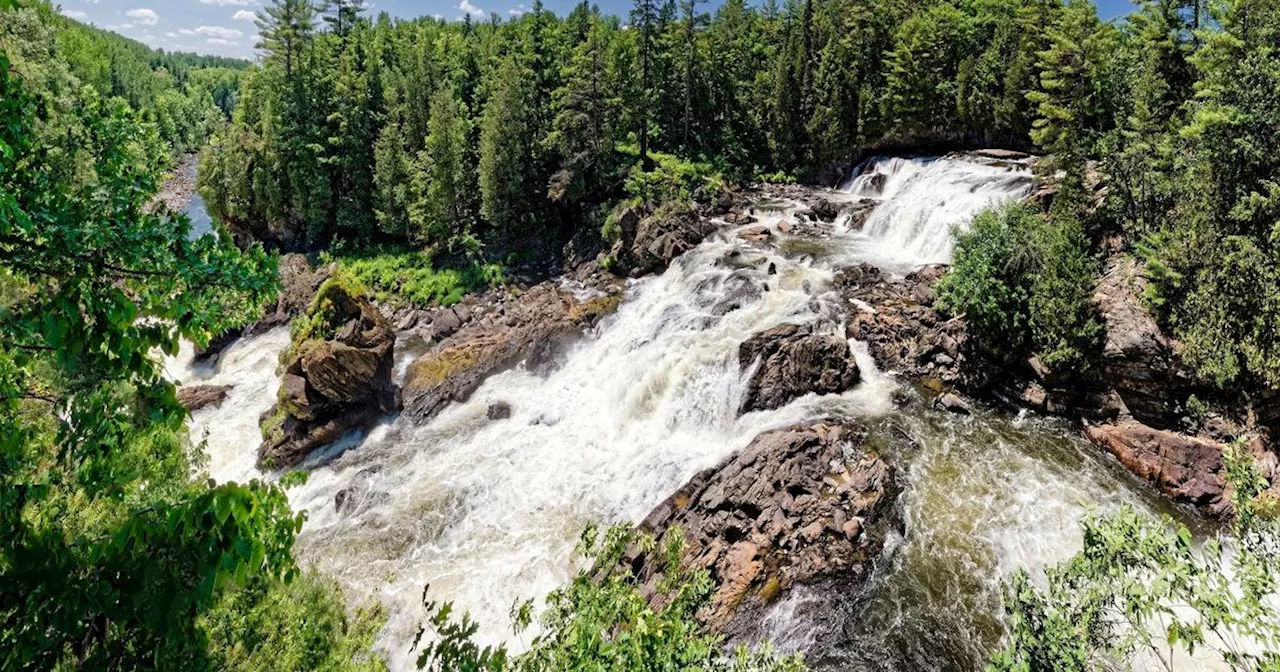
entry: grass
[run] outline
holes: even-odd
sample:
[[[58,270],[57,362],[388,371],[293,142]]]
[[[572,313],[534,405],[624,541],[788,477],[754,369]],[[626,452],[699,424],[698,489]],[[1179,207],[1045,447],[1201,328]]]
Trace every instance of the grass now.
[[[504,283],[506,279],[501,266],[493,263],[474,263],[461,267],[435,268],[429,254],[421,251],[390,247],[378,247],[365,250],[326,255],[325,262],[334,261],[353,275],[356,280],[371,290],[374,296],[379,302],[398,301],[418,307],[437,305],[447,306],[459,302],[466,293],[493,287]]]

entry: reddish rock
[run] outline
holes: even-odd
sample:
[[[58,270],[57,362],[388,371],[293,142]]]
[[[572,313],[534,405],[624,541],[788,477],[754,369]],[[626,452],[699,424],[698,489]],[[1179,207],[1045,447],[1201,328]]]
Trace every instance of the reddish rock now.
[[[841,392],[858,383],[860,371],[846,339],[837,335],[815,333],[811,326],[783,324],[751,337],[739,346],[739,363],[743,370],[756,366],[756,370],[748,383],[739,413],[778,408],[807,393],[828,394]]]
[[[764,433],[720,465],[700,472],[647,516],[639,527],[659,537],[678,526],[685,539],[684,564],[707,569],[716,587],[709,608],[701,615],[713,628],[731,634],[748,630],[752,621],[783,591],[800,584],[836,577],[856,584],[866,579],[889,531],[902,528],[893,505],[898,494],[894,468],[865,446],[866,429],[843,421],[825,420]],[[661,569],[632,558],[633,565],[651,596]]]
[[[1169,431],[1154,429],[1134,420],[1114,425],[1096,425],[1085,428],[1085,435],[1091,442],[1108,450],[1129,470],[1154,484],[1165,494],[1178,502],[1194,505],[1217,517],[1229,515],[1232,506],[1224,493],[1226,484],[1222,471],[1222,444]]]

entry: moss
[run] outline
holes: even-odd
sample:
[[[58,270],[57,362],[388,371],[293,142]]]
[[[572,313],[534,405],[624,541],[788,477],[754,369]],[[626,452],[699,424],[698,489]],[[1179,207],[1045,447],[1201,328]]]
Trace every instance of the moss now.
[[[592,298],[579,303],[575,303],[570,312],[570,319],[576,322],[593,322],[604,316],[616,311],[622,300],[622,294],[612,294],[604,296]]]
[[[780,579],[775,575],[771,575],[761,588],[758,594],[761,600],[767,604],[773,602],[780,594],[782,589]]]
[[[260,422],[260,429],[264,440],[271,442],[278,441],[283,438],[283,425],[288,416],[288,414],[282,404],[277,404],[273,409],[272,413]]]
[[[420,359],[411,365],[406,375],[406,388],[420,390],[435,387],[458,372],[471,368],[479,361],[479,350],[475,348],[451,348]]]

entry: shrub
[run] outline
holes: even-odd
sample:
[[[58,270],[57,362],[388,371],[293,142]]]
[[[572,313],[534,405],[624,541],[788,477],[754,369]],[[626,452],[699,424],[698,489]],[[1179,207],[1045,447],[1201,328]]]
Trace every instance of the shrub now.
[[[1061,368],[1087,365],[1087,357],[1103,328],[1091,312],[1090,297],[1098,267],[1091,255],[1081,226],[1075,220],[1053,221],[1022,204],[1012,204],[980,213],[969,231],[958,236],[954,266],[938,285],[938,305],[948,312],[964,315],[981,348],[995,355],[1013,355],[1034,352],[1047,367]]]
[[[543,628],[526,653],[513,657],[500,647],[481,648],[472,641],[478,628],[465,614],[459,623],[450,618],[450,604],[427,603],[436,640],[424,646],[417,666],[431,670],[472,670],[488,672],[538,672],[559,670],[701,670],[708,672],[802,672],[806,669],[800,656],[779,656],[766,644],[753,651],[740,647],[731,655],[725,655],[723,637],[708,630],[695,616],[708,602],[714,586],[705,570],[691,570],[680,563],[684,548],[680,534],[669,534],[659,546],[652,537],[635,532],[628,524],[603,529],[588,526],[577,549],[584,557],[584,567],[568,585],[549,594],[540,618]],[[625,558],[631,549],[646,554],[662,568],[657,595],[647,597]],[[529,627],[533,618],[532,603],[527,602],[512,608],[517,632]]]

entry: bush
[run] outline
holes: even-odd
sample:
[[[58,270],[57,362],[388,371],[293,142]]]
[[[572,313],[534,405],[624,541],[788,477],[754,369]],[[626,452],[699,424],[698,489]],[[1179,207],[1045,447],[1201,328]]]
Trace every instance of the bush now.
[[[540,618],[544,631],[534,638],[528,651],[513,658],[501,647],[480,648],[472,639],[479,628],[465,615],[459,623],[450,618],[451,604],[426,603],[432,615],[430,626],[438,638],[423,647],[417,666],[430,670],[472,670],[488,672],[532,672],[580,670],[702,670],[706,672],[803,672],[806,668],[800,656],[778,656],[767,643],[753,651],[740,647],[731,656],[725,653],[723,637],[711,632],[697,618],[698,611],[707,604],[714,589],[706,570],[691,570],[680,563],[684,548],[681,534],[669,534],[660,545],[650,536],[638,533],[628,525],[617,525],[603,530],[588,526],[577,549],[584,557],[583,568],[570,584],[549,594]],[[662,569],[656,595],[647,597],[626,559],[633,549],[645,554]],[[518,633],[532,623],[532,602],[525,602],[512,610]]]
[[[1101,325],[1091,313],[1090,295],[1098,271],[1080,225],[1073,220],[1054,222],[1022,204],[1012,204],[980,213],[969,231],[958,236],[954,266],[938,285],[938,305],[953,314],[963,314],[981,349],[995,355],[1016,355],[1033,351],[1045,365],[1056,369],[1087,365],[1087,356],[1101,332]]]
[[[725,179],[710,164],[684,160],[676,156],[657,152],[649,154],[654,163],[652,170],[644,170],[642,164],[636,162],[626,178],[625,189],[632,196],[643,202],[655,203],[670,200],[708,202],[715,200],[726,187]]]

